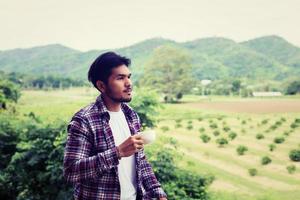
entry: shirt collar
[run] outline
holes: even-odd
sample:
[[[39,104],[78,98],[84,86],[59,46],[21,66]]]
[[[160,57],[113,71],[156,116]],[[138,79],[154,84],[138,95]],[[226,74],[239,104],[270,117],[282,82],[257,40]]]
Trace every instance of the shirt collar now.
[[[102,95],[101,94],[97,97],[96,101],[96,104],[98,108],[100,116],[106,116],[110,117],[109,116],[108,110],[105,104],[104,103]],[[132,108],[125,103],[121,103],[121,108],[125,115],[132,117],[133,117],[133,112],[134,112]]]

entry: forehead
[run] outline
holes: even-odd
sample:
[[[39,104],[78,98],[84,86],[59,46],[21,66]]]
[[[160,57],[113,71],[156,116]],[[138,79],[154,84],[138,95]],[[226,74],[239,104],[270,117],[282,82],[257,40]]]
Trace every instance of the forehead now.
[[[115,76],[120,75],[129,75],[130,73],[130,72],[129,68],[125,65],[120,65],[120,66],[113,68],[111,72],[111,75]]]

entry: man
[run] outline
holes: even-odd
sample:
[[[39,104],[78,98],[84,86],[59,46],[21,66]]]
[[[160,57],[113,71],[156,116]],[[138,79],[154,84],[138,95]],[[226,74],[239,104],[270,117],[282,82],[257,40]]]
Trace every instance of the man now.
[[[166,195],[156,178],[150,165],[147,161],[143,149],[143,140],[136,133],[140,131],[141,125],[137,113],[132,110],[126,103],[131,101],[132,95],[132,91],[131,74],[128,68],[130,61],[128,58],[120,56],[112,52],[108,52],[101,55],[94,61],[89,70],[88,74],[88,78],[101,93],[96,100],[96,102],[82,109],[74,115],[68,126],[68,136],[65,149],[64,162],[64,175],[67,181],[74,184],[74,198],[87,200],[98,199],[112,200],[117,199],[127,200],[143,199],[155,199],[166,200]]]

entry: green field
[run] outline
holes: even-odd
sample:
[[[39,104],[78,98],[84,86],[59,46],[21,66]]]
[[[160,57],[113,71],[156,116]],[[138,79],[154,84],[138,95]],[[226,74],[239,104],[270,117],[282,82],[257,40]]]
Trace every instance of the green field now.
[[[257,98],[242,99],[235,97],[215,97],[205,98],[198,96],[184,96],[183,103],[175,104],[165,104],[158,117],[159,121],[157,129],[158,136],[164,135],[175,138],[180,146],[179,151],[185,155],[180,162],[181,167],[200,174],[211,174],[215,175],[215,180],[209,188],[215,199],[223,200],[228,199],[250,200],[255,199],[264,200],[295,200],[300,199],[300,163],[290,161],[288,154],[290,150],[300,147],[300,127],[296,128],[289,127],[296,118],[300,118],[300,97],[286,97],[261,99]],[[97,95],[96,89],[88,88],[75,88],[70,90],[50,91],[23,91],[17,109],[21,115],[33,112],[46,122],[69,121],[71,116],[82,107],[93,101]],[[219,147],[214,141],[218,138],[223,137],[228,138],[228,134],[233,131],[237,134],[236,138],[223,147]],[[276,144],[276,149],[271,152],[268,147],[276,136],[283,136],[286,140],[281,144]],[[246,145],[249,150],[242,156],[237,155],[236,148],[240,145]],[[269,156],[273,161],[267,165],[260,165],[261,156]],[[206,134],[212,139],[207,143],[203,143],[200,137],[202,133]],[[289,174],[286,167],[293,164],[297,167],[295,173]],[[251,176],[247,173],[249,168],[256,168],[259,173],[255,176]],[[259,140],[255,137],[258,133],[263,134],[264,138]],[[212,133],[217,130],[219,133],[218,137]],[[211,123],[218,127],[211,128]],[[230,128],[226,133],[224,127]],[[277,123],[276,127],[270,128]]]

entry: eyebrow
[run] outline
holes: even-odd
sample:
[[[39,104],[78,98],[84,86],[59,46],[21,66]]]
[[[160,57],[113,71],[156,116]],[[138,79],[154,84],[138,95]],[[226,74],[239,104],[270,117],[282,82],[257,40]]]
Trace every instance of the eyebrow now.
[[[116,77],[125,77],[128,76],[129,77],[133,74],[130,73],[128,74],[117,74]]]

